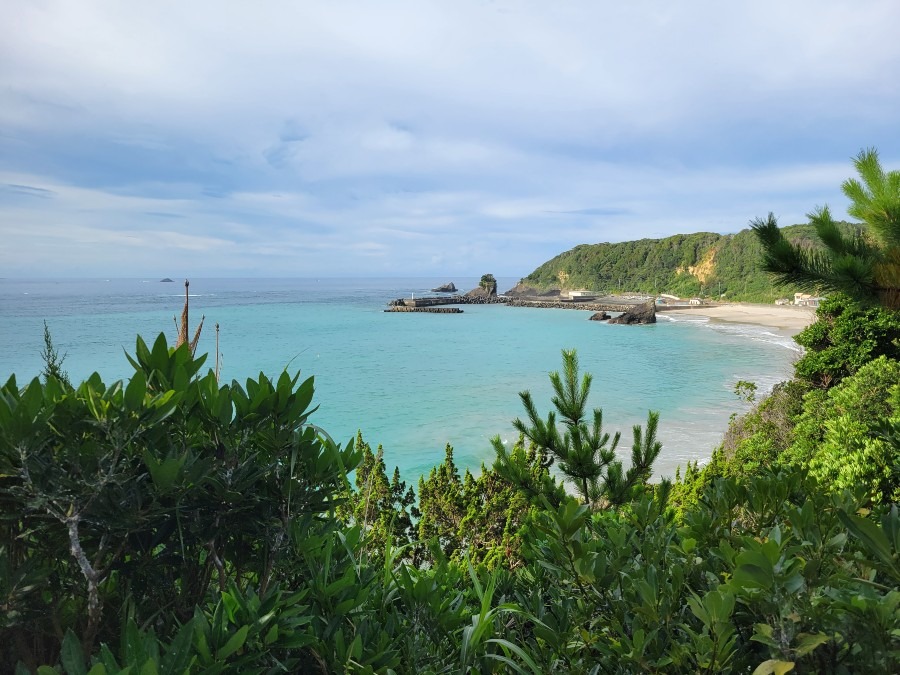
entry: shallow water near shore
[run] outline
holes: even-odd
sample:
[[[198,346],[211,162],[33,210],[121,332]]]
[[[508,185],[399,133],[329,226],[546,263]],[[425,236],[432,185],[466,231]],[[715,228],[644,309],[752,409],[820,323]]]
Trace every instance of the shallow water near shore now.
[[[632,425],[645,422],[648,409],[660,411],[659,439],[664,443],[656,474],[670,476],[689,460],[706,460],[724,432],[731,414],[747,409],[732,392],[737,380],[754,380],[763,391],[789,376],[799,350],[789,337],[767,328],[740,324],[723,324],[688,316],[664,317],[650,326],[614,326],[589,321],[585,311],[511,308],[500,305],[466,305],[462,314],[384,313],[385,304],[393,298],[420,295],[450,279],[194,279],[191,283],[191,329],[206,315],[198,352],[209,352],[208,366],[214,364],[216,322],[221,326],[222,379],[243,381],[261,371],[274,378],[285,368],[315,377],[317,410],[311,419],[339,441],[347,441],[360,428],[369,444],[383,444],[387,467],[399,466],[404,479],[413,481],[443,459],[445,444],[453,444],[458,466],[475,470],[494,459],[489,440],[495,434],[511,444],[516,438],[510,420],[523,414],[518,392],[530,389],[541,412],[549,411],[551,390],[547,374],[561,367],[561,349],[577,348],[582,371],[594,374],[591,404],[603,408],[606,430],[623,432],[619,450],[629,456]],[[46,319],[60,353],[68,353],[64,366],[75,382],[98,370],[107,382],[129,377],[131,370],[122,349],[132,354],[137,333],[150,342],[162,331],[174,341],[174,316],[182,313],[184,284],[142,279],[80,280],[6,280],[0,281],[0,379],[16,373],[20,385],[40,372],[43,323]],[[460,289],[474,288],[478,279],[453,278]],[[518,280],[500,278],[499,289],[506,290]]]

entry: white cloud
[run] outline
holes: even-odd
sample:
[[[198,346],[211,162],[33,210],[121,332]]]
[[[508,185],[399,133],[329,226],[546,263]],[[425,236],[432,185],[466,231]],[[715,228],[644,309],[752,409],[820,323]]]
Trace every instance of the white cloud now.
[[[26,273],[40,265],[77,275],[100,263],[126,274],[162,265],[203,266],[206,273],[337,274],[448,272],[526,274],[538,263],[574,244],[706,229],[731,232],[772,209],[786,222],[799,222],[813,206],[827,202],[841,212],[840,182],[852,172],[848,158],[864,146],[877,145],[890,167],[900,158],[896,124],[900,93],[889,75],[900,68],[900,5],[891,1],[612,3],[479,2],[185,3],[44,2],[17,4],[0,30],[0,189],[0,211],[3,267]]]

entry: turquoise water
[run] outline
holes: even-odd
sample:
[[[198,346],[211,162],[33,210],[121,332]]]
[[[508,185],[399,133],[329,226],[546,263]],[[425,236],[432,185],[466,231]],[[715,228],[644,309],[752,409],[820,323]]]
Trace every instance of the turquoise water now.
[[[360,428],[369,444],[383,444],[388,466],[398,465],[405,479],[413,480],[443,459],[445,443],[453,444],[459,465],[474,469],[492,461],[491,435],[513,442],[512,418],[523,414],[517,392],[530,388],[541,411],[547,412],[551,393],[547,374],[561,366],[560,349],[577,348],[582,369],[593,373],[592,404],[603,408],[607,429],[623,431],[622,449],[630,448],[631,425],[644,422],[648,409],[661,411],[659,438],[665,446],[656,471],[667,476],[689,459],[707,459],[725,429],[730,415],[744,408],[732,392],[736,380],[752,380],[764,390],[788,376],[798,349],[790,338],[760,327],[711,323],[697,317],[662,318],[652,326],[614,326],[588,321],[588,312],[510,308],[500,305],[466,306],[462,315],[383,313],[389,299],[419,295],[449,279],[436,279],[194,279],[191,284],[191,325],[207,316],[198,351],[209,353],[211,367],[215,350],[215,322],[221,325],[222,378],[243,380],[259,372],[276,375],[285,368],[315,377],[317,411],[312,419],[338,440],[349,440]],[[79,380],[96,370],[108,381],[127,377],[131,371],[122,349],[133,352],[135,334],[152,340],[161,330],[174,340],[173,316],[181,314],[184,284],[132,279],[107,280],[0,281],[0,379],[15,372],[21,383],[40,372],[43,322],[46,318],[72,380]],[[452,279],[463,290],[476,286],[477,279]],[[498,279],[501,290],[512,287],[517,279]]]

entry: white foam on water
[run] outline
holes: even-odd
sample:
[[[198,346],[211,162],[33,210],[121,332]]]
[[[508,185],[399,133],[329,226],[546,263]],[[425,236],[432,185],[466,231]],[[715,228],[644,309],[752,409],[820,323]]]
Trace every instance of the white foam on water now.
[[[657,319],[662,318],[668,321],[675,323],[702,324],[710,323],[709,317],[704,316],[700,316],[696,318],[687,318],[683,315],[677,317],[662,313],[657,313]]]
[[[774,345],[799,353],[803,353],[803,349],[794,342],[793,338],[784,334],[774,332],[767,327],[754,324],[748,324],[733,322],[719,322],[711,321],[709,317],[704,316],[693,318],[686,318],[682,315],[677,317],[658,312],[657,317],[672,323],[687,324],[693,326],[701,326],[715,331],[722,334]]]
[[[784,334],[775,333],[766,327],[751,324],[710,322],[708,327],[722,334],[731,335],[741,338],[774,345],[788,349],[802,354],[802,348],[794,342],[793,338]]]

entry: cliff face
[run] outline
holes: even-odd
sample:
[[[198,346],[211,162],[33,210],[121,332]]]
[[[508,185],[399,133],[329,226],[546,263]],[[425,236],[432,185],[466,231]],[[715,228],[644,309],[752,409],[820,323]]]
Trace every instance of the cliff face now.
[[[717,298],[724,295],[725,299],[769,302],[794,290],[775,287],[767,273],[760,269],[762,250],[752,230],[744,230],[736,234],[726,235],[706,232],[618,243],[584,244],[557,256],[540,266],[525,278],[516,289],[521,295],[547,289],[586,289],[604,293],[631,292],[672,294],[680,297],[709,296]],[[797,225],[783,228],[789,240],[815,247],[819,245],[812,226]],[[855,229],[855,225],[843,224],[845,230]]]

